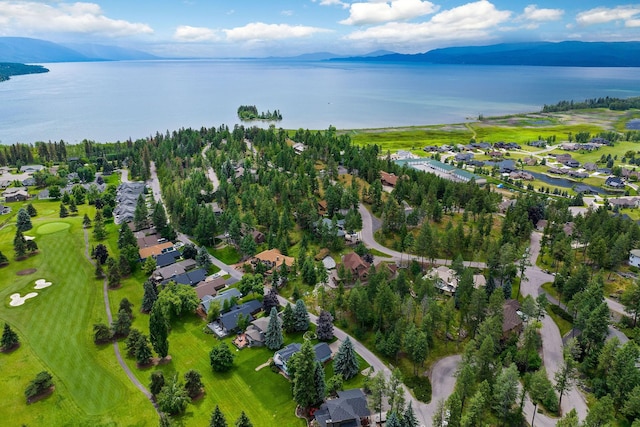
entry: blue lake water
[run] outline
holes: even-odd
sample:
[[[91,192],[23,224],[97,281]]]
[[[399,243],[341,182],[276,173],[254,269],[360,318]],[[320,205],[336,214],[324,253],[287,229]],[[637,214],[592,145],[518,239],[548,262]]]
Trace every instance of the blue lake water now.
[[[468,118],[524,112],[538,111],[544,105],[567,99],[582,100],[586,98],[609,96],[618,97],[640,96],[640,68],[595,68],[342,63],[312,62],[206,60],[202,61],[139,61],[45,64],[51,71],[45,74],[12,77],[11,81],[0,83],[0,143],[5,144],[63,139],[75,144],[86,138],[101,142],[139,138],[182,127],[233,125],[238,122],[235,109],[242,104],[255,104],[259,110],[279,109],[284,117],[277,127],[323,129],[331,125],[341,128],[364,128],[464,122]]]

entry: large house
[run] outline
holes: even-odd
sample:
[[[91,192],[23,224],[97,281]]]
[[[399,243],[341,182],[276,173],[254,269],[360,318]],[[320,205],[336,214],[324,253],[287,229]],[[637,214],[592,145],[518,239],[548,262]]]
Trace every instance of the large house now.
[[[506,338],[512,334],[519,334],[522,330],[523,326],[523,322],[520,316],[519,312],[520,306],[517,300],[511,299],[505,301],[503,308],[503,315],[502,337]]]
[[[347,254],[342,257],[342,263],[346,271],[351,273],[354,279],[358,279],[362,281],[366,281],[368,279],[368,275],[370,267],[370,264],[364,260],[356,253],[352,252]]]
[[[200,283],[206,279],[206,271],[200,268],[194,270],[183,273],[175,276],[169,279],[165,279],[161,284],[165,284],[171,281],[177,283],[175,284],[180,284],[192,286],[196,286]]]
[[[632,266],[636,267],[640,267],[640,249],[634,249],[630,251],[629,260],[629,265]]]
[[[174,246],[172,242],[165,242],[153,246],[139,249],[139,256],[141,261],[143,262],[150,256],[156,257],[161,254],[167,252],[172,251]]]
[[[301,350],[302,344],[298,343],[292,343],[275,352],[274,355],[273,360],[275,364],[279,368],[288,376],[287,366],[286,364],[293,355]],[[332,353],[327,343],[321,342],[314,346],[315,357],[317,361],[323,364],[332,358]]]
[[[339,391],[337,399],[330,399],[323,403],[320,407],[314,414],[315,419],[320,427],[351,427],[368,426],[372,422],[369,418],[371,413],[367,405],[367,400],[365,395],[361,389],[350,389],[352,390]]]
[[[29,199],[29,195],[25,187],[12,187],[5,190],[2,194],[6,202],[25,201]]]
[[[237,288],[231,288],[214,296],[210,294],[204,294],[201,298],[201,306],[206,314],[209,310],[211,304],[218,303],[221,309],[223,309],[225,305],[225,302],[230,301],[234,298],[239,299],[243,296]],[[196,287],[196,292],[198,292],[198,287]]]
[[[391,173],[388,173],[384,171],[380,171],[381,181],[382,185],[384,186],[395,187],[397,183],[398,178],[395,174]]]
[[[260,301],[256,300],[251,300],[240,305],[232,307],[231,309],[223,314],[221,314],[219,318],[208,326],[216,335],[222,338],[238,330],[239,322],[241,316],[246,318],[250,321],[254,320],[254,315],[262,309],[262,305]]]
[[[290,267],[294,264],[295,258],[284,255],[277,249],[271,249],[262,252],[254,256],[251,262],[254,266],[259,262],[262,263],[270,270],[274,268],[279,268],[283,263]]]

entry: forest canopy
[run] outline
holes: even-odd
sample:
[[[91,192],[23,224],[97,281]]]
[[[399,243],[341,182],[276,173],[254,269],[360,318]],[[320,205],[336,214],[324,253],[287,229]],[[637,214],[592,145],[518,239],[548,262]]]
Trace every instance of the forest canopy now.
[[[18,75],[30,74],[41,73],[45,73],[49,71],[48,69],[42,66],[38,65],[29,65],[17,63],[0,63],[0,82],[8,80],[11,76]]]
[[[282,120],[282,115],[278,110],[263,112],[258,113],[257,107],[254,105],[242,105],[238,108],[237,113],[239,118],[244,121],[259,120],[278,121]]]

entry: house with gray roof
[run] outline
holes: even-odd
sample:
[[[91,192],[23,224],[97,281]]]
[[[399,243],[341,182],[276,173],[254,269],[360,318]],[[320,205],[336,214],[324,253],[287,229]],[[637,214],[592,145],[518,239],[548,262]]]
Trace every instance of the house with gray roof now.
[[[236,331],[238,328],[239,321],[241,316],[249,319],[249,321],[253,321],[254,317],[253,316],[261,310],[262,306],[261,302],[257,300],[251,300],[240,305],[232,307],[230,310],[225,313],[221,314],[219,318],[211,324],[208,325],[213,332],[218,336],[222,338]]]
[[[315,419],[321,427],[353,427],[366,426],[371,424],[370,416],[371,412],[368,407],[366,397],[361,389],[349,389],[351,390],[338,391],[338,398],[334,399],[330,399],[323,403],[320,407],[314,414]]]
[[[226,291],[221,293],[220,293],[214,297],[207,295],[201,299],[201,305],[205,312],[209,312],[209,308],[212,303],[218,303],[222,309],[224,306],[225,301],[229,301],[233,298],[239,299],[243,296],[237,288],[231,288]]]
[[[287,376],[288,373],[286,364],[293,355],[301,350],[302,344],[298,343],[292,343],[275,352],[273,360],[276,366],[282,370]],[[332,353],[330,348],[327,343],[323,342],[314,345],[315,359],[322,364],[324,364],[332,358]]]

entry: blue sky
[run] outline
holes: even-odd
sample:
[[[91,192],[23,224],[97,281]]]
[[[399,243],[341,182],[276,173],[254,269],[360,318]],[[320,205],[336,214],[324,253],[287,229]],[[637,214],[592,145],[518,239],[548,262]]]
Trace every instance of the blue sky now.
[[[136,48],[162,56],[234,57],[255,56],[285,56],[324,51],[342,54],[360,54],[380,49],[406,53],[424,52],[434,48],[461,45],[479,45],[517,41],[623,41],[640,40],[640,4],[587,0],[524,1],[518,0],[391,0],[106,0],[87,2],[0,0],[0,36],[36,37],[58,42],[90,42]]]

